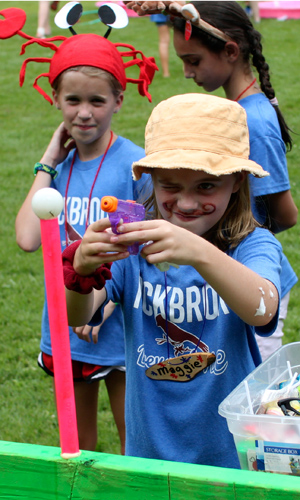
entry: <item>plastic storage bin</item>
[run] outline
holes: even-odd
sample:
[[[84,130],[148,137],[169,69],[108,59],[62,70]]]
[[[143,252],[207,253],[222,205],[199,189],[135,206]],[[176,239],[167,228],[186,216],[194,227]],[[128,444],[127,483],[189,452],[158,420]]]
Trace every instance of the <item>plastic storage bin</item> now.
[[[300,416],[278,416],[262,414],[256,414],[261,406],[261,400],[266,389],[272,390],[277,388],[280,382],[291,379],[296,373],[300,374],[300,342],[295,342],[284,346],[278,350],[264,362],[260,365],[237,386],[219,406],[219,414],[227,419],[227,423],[229,430],[233,435],[240,462],[241,468],[245,470],[254,470],[294,475],[300,475]]]

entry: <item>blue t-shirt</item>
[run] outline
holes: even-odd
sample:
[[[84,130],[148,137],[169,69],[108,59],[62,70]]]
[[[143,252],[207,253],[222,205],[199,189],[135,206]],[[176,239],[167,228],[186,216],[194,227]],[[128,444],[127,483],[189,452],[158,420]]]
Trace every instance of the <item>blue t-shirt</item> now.
[[[90,223],[109,215],[102,211],[100,205],[102,196],[111,195],[121,199],[137,199],[149,176],[144,174],[140,181],[133,181],[131,170],[132,163],[145,156],[144,150],[133,143],[129,140],[119,136],[115,142],[108,151],[93,189],[90,205]],[[103,325],[100,330],[97,344],[79,339],[70,328],[70,335],[71,355],[72,359],[98,365],[125,365],[123,321],[121,310],[118,305],[113,314]],[[102,156],[90,161],[83,162],[76,156],[67,195],[68,227],[68,238],[70,243],[75,240],[79,239],[85,234],[89,194]],[[67,182],[74,153],[73,149],[64,162],[57,167],[58,175],[51,185],[65,196]],[[51,354],[51,345],[47,305],[45,301],[42,319],[42,329],[41,350],[47,354]],[[65,216],[63,211],[58,218],[63,251],[66,245]]]
[[[124,313],[126,364],[126,390],[125,407],[126,429],[126,454],[133,456],[219,466],[240,468],[232,435],[228,429],[226,420],[218,414],[218,405],[262,360],[254,336],[254,327],[245,324],[191,266],[170,267],[166,275],[154,266],[138,255],[112,264],[113,279],[106,282],[107,298],[120,303]],[[282,253],[281,245],[268,230],[258,228],[229,253],[232,258],[242,263],[273,283],[280,293],[280,276]],[[216,361],[189,382],[157,381],[146,377],[145,370],[154,364],[165,360],[168,356],[168,340],[170,358],[197,351],[207,350],[216,354]],[[277,326],[277,317],[267,326],[258,330],[261,335],[271,335]],[[100,308],[91,322],[95,324],[100,321],[101,313]]]
[[[249,174],[250,189],[252,210],[256,219],[263,225],[266,220],[266,211],[263,203],[259,202],[260,197],[267,195],[285,191],[290,189],[289,177],[288,173],[286,157],[286,148],[281,136],[280,128],[276,112],[264,93],[259,93],[251,95],[240,100],[239,103],[245,110],[247,115],[247,122],[249,130],[250,148],[250,159],[256,162],[264,168],[270,175],[263,178],[257,178]],[[281,274],[282,297],[286,295],[297,282],[297,277],[285,255],[282,264],[282,276]]]
[[[249,130],[250,148],[250,159],[256,162],[264,168],[270,175],[263,178],[257,178],[253,176],[249,176],[250,182],[250,188],[252,199],[252,209],[255,216],[259,222],[263,224],[266,219],[266,213],[263,209],[263,206],[258,204],[255,198],[267,195],[285,191],[290,189],[289,177],[288,173],[286,157],[286,148],[281,136],[280,128],[276,112],[264,93],[259,93],[251,95],[240,100],[239,103],[245,110],[247,115],[247,122]]]

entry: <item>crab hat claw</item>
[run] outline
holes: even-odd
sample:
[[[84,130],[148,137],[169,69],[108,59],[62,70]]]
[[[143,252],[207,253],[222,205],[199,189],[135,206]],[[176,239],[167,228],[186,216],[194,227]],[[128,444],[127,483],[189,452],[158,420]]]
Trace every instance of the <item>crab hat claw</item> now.
[[[4,9],[0,11],[0,39],[6,39],[12,37],[17,34],[24,35],[20,31],[23,27],[26,21],[26,13],[21,9],[12,7],[10,8]]]

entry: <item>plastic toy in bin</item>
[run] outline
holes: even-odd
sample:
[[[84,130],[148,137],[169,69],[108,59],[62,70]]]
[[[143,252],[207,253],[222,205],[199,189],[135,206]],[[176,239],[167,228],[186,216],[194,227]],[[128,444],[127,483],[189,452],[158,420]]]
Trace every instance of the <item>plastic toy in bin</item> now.
[[[285,416],[296,416],[296,415],[300,416],[300,399],[290,398],[286,398],[278,401],[277,404],[282,412]]]
[[[227,397],[219,406],[219,413],[227,419],[228,428],[233,435],[240,463],[242,469],[293,475],[300,475],[300,399],[299,395],[300,381],[300,342],[284,345],[243,380]]]
[[[281,382],[270,389],[266,389],[262,395],[261,400],[261,405],[257,412],[259,414],[276,415],[280,416],[284,415],[288,416],[292,414],[292,410],[285,412],[286,407],[285,407],[283,402],[294,402],[293,407],[300,409],[299,404],[297,401],[299,394],[300,384],[299,377],[296,371],[293,376],[289,379]],[[280,404],[282,401],[282,406]]]

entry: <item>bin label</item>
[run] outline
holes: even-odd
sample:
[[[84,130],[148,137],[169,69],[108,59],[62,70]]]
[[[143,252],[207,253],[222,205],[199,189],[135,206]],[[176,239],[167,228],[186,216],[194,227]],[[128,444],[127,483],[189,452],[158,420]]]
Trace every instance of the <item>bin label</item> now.
[[[257,471],[274,472],[284,474],[300,476],[300,445],[296,444],[273,442],[257,440],[255,442],[256,449],[257,465]]]

